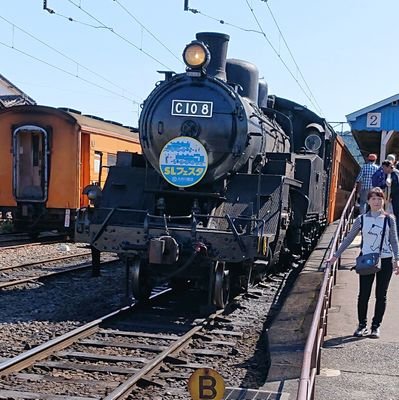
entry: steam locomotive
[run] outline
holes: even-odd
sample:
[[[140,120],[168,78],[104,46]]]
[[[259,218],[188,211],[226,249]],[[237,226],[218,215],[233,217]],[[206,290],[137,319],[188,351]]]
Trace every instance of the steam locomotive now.
[[[325,120],[303,106],[286,99],[268,95],[267,84],[261,80],[256,66],[246,61],[226,58],[229,35],[209,32],[196,34],[196,39],[186,46],[183,52],[186,71],[177,75],[169,71],[144,102],[139,122],[139,134],[143,155],[119,151],[115,167],[111,167],[103,191],[97,186],[87,186],[84,191],[93,205],[79,210],[76,227],[76,240],[89,242],[93,249],[93,258],[98,261],[100,252],[116,252],[125,258],[130,271],[133,296],[141,301],[147,299],[155,285],[166,281],[178,287],[187,283],[207,291],[210,302],[219,307],[225,307],[231,293],[246,289],[251,282],[261,278],[272,267],[289,268],[297,259],[305,256],[315,244],[326,223],[327,196],[334,132]]]

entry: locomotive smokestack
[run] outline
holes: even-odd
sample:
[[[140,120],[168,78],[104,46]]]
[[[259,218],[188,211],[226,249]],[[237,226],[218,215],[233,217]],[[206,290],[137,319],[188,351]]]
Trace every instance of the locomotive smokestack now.
[[[208,46],[211,56],[210,64],[208,65],[207,70],[208,73],[222,80],[226,81],[226,60],[227,54],[228,42],[230,38],[229,35],[220,33],[212,32],[201,32],[196,34],[196,39],[203,42]]]
[[[266,108],[268,107],[267,103],[268,97],[268,87],[267,83],[263,80],[260,80],[258,84],[258,106],[261,108]]]

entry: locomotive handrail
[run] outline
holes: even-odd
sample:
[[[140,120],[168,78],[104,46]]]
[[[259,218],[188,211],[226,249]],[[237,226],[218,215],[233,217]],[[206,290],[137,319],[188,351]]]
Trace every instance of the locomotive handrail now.
[[[116,209],[117,208],[112,208],[104,220],[99,230],[93,239],[91,240],[91,244],[95,243],[102,234],[106,228],[107,226],[107,222],[109,221]]]
[[[233,219],[228,215],[230,214],[226,214],[226,218],[228,222],[230,228],[233,233],[233,235],[237,241],[240,248],[243,253],[247,252],[246,251],[246,247],[244,243],[235,226],[234,227]]]
[[[328,310],[331,306],[332,289],[336,282],[337,271],[340,265],[340,258],[331,265],[327,263],[322,283],[307,340],[305,345],[303,361],[297,395],[297,400],[310,400],[314,399],[314,394],[316,375],[320,373],[321,350],[327,330],[327,326]],[[329,253],[329,258],[335,253],[344,237],[348,233],[350,226],[353,221],[356,196],[356,187],[352,191],[343,211],[332,240]]]
[[[231,222],[235,222],[237,220],[252,222],[256,223],[258,225],[254,229],[262,229],[262,233],[267,220],[246,216],[242,216],[232,217],[228,214],[222,216],[218,216],[207,214],[199,214],[195,213],[188,215],[175,216],[167,215],[157,215],[151,214],[146,210],[142,210],[122,208],[116,208],[104,207],[101,209],[109,211],[104,222],[102,224],[98,233],[95,238],[96,241],[105,228],[107,223],[116,212],[133,212],[136,214],[143,214],[146,218],[151,219],[159,220],[165,224],[165,221],[169,221],[186,219],[191,221],[198,217],[217,219],[225,219],[229,226]],[[231,232],[233,230],[230,228]]]

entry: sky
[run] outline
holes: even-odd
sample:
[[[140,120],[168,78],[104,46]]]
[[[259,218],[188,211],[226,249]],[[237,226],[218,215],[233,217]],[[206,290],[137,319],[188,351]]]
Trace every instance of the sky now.
[[[397,17],[399,13],[399,0],[393,0],[267,0],[189,0],[188,5],[198,13],[184,11],[184,0],[47,0],[47,6],[54,14],[43,9],[43,0],[0,0],[0,73],[40,104],[56,107],[66,107],[132,126],[137,126],[141,104],[162,77],[157,71],[168,70],[185,72],[181,55],[185,45],[195,39],[195,33],[203,31],[223,32],[230,35],[228,57],[246,60],[256,64],[262,77],[268,83],[269,93],[284,97],[305,105],[331,122],[346,121],[345,115],[398,93]]]

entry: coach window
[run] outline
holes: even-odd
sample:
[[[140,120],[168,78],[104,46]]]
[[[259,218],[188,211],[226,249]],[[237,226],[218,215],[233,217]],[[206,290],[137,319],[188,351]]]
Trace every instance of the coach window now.
[[[32,125],[25,125],[18,128],[13,131],[13,186],[14,194],[17,200],[44,201],[47,199],[47,189],[48,185],[47,178],[47,132],[42,128]]]
[[[106,163],[104,164],[102,164],[102,168],[100,173],[100,177],[99,181],[101,186],[104,184],[107,178],[108,174],[109,167],[116,165],[116,155],[111,153],[106,153],[106,155],[104,155],[104,160],[106,157]]]
[[[117,158],[115,154],[109,153],[108,152],[107,159],[107,166],[110,167],[116,165],[116,158]]]
[[[99,151],[95,151],[94,156],[94,168],[93,181],[91,182],[101,186],[103,162],[103,153]]]

